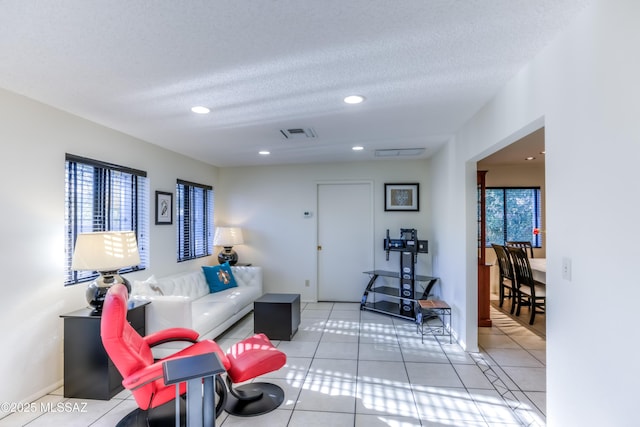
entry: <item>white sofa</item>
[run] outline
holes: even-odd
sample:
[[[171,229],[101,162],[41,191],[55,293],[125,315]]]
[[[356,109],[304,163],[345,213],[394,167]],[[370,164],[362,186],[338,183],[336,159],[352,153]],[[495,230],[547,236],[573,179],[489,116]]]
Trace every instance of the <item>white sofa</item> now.
[[[144,281],[134,281],[132,285],[131,300],[147,300],[151,302],[146,308],[146,334],[167,328],[182,327],[196,330],[200,335],[200,339],[215,339],[253,309],[253,302],[263,294],[261,267],[247,266],[231,266],[232,271],[238,286],[211,294],[202,269],[177,274],[157,279],[152,276]],[[188,345],[184,342],[169,342],[153,348],[155,358],[165,357]]]

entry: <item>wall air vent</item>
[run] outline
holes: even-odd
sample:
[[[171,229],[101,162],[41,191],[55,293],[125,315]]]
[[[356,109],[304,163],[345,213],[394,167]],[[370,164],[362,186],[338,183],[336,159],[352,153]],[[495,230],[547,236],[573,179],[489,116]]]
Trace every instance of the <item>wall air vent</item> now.
[[[402,157],[417,156],[422,154],[426,150],[423,148],[412,148],[408,149],[381,149],[375,150],[375,157]]]
[[[287,129],[281,129],[280,132],[285,139],[297,139],[316,138],[316,132],[311,128],[291,128]]]

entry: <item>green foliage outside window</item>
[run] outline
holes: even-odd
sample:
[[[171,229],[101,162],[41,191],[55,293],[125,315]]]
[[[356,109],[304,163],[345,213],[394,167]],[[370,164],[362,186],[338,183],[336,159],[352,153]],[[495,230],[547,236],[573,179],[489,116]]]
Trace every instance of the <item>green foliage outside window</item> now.
[[[493,243],[504,244],[505,241],[531,241],[533,247],[541,247],[541,234],[534,234],[534,229],[540,228],[541,222],[540,188],[486,188],[486,246],[489,247]]]

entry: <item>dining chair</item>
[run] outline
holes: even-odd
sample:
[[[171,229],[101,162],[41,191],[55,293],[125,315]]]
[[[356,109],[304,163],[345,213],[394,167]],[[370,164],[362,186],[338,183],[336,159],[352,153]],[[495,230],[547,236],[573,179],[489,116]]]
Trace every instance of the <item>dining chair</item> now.
[[[534,255],[532,243],[529,241],[506,241],[505,244],[508,247],[516,247],[526,249],[524,250],[528,252],[528,255],[532,258],[534,258]]]
[[[516,307],[516,282],[513,270],[513,265],[506,247],[496,244],[491,244],[496,253],[499,270],[499,306],[502,308],[505,297],[511,300],[511,306],[510,313],[513,314]]]
[[[527,254],[523,248],[515,247],[509,247],[507,248],[512,260],[517,285],[516,296],[517,303],[516,316],[520,315],[521,306],[530,306],[530,325],[534,324],[536,312],[541,314],[546,312],[546,286],[534,280],[532,271]]]

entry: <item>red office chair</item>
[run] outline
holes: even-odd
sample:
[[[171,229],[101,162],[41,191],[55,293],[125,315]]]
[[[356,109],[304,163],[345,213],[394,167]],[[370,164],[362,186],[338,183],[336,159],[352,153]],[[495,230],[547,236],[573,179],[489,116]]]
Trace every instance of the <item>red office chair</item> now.
[[[264,334],[259,334],[235,344],[227,354],[212,340],[197,341],[198,332],[184,328],[172,328],[156,332],[144,337],[140,336],[127,321],[127,290],[124,285],[118,284],[110,288],[105,298],[101,320],[101,337],[105,350],[122,376],[124,388],[131,390],[139,408],[123,419],[119,425],[170,425],[175,422],[173,410],[175,406],[176,390],[174,385],[165,385],[163,375],[163,362],[170,359],[207,353],[216,353],[227,372],[227,383],[231,396],[227,397],[227,388],[220,378],[216,375],[216,393],[219,397],[216,409],[216,416],[224,409],[233,414],[243,416],[257,415],[268,412],[278,407],[284,401],[284,392],[276,385],[265,383],[251,383],[233,389],[232,384],[246,381],[269,372],[279,369],[286,363],[286,355],[275,348]],[[155,362],[150,347],[166,342],[176,340],[193,342],[192,345],[164,359]],[[180,392],[184,397],[185,385],[181,384]]]

